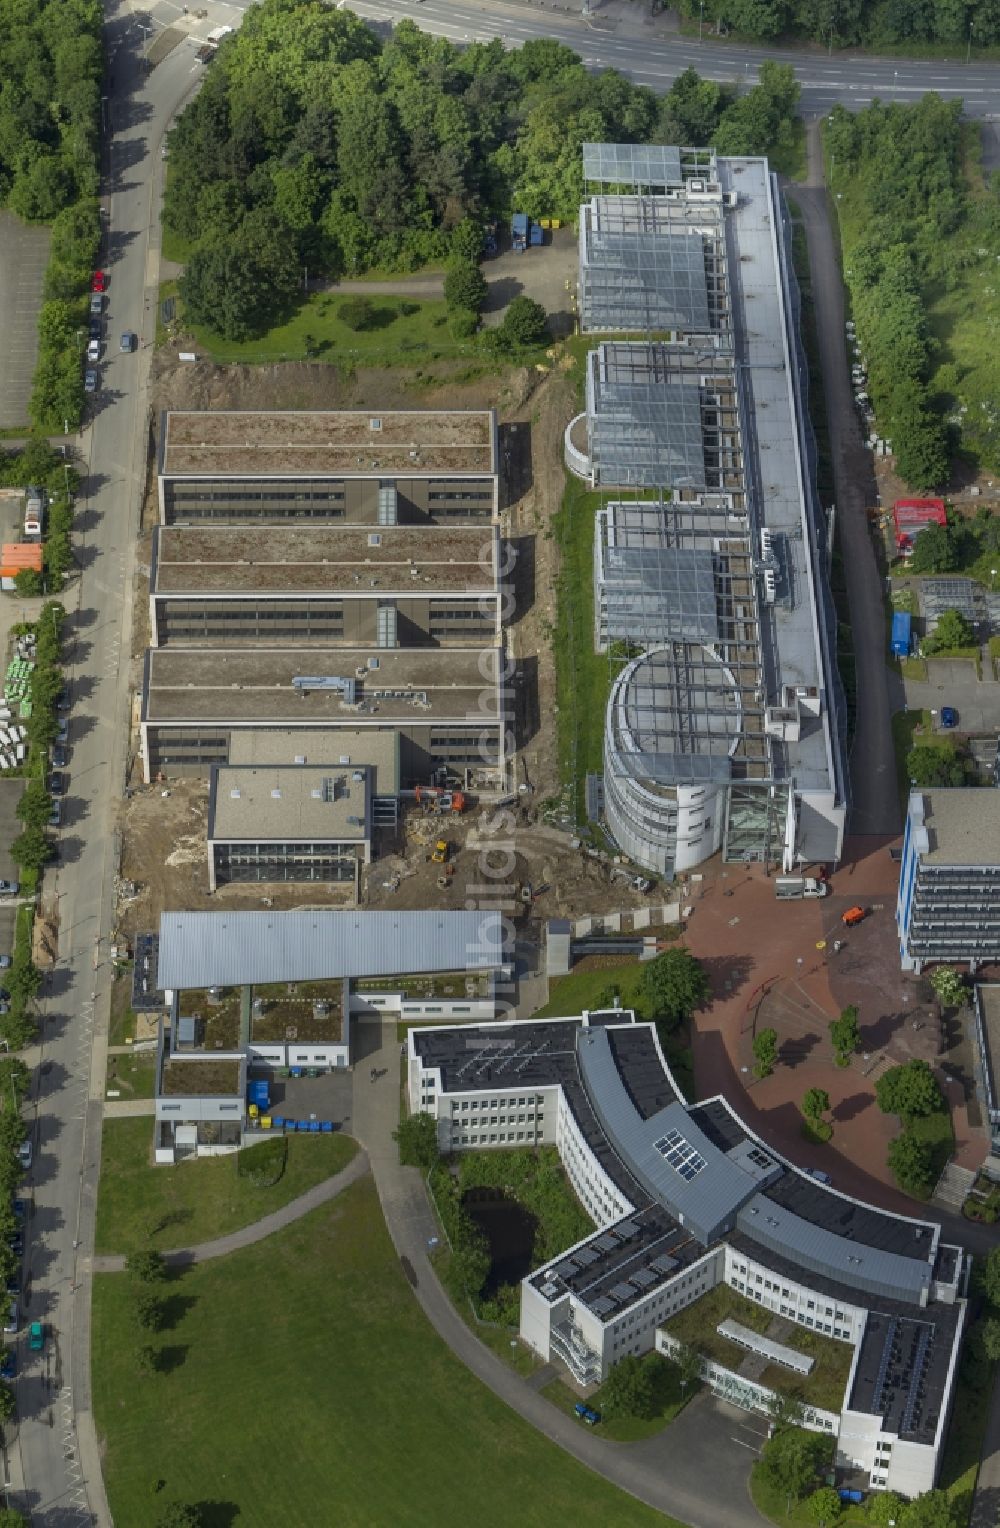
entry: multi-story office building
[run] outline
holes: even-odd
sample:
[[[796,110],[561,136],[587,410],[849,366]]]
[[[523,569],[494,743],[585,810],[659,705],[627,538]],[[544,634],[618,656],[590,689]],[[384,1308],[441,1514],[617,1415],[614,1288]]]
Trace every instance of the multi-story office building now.
[[[493,411],[172,411],[161,414],[158,458],[159,516],[164,525],[189,524],[339,522],[376,525],[403,523],[457,523],[492,519],[498,511],[497,434]]]
[[[976,1055],[975,1068],[978,1091],[988,1126],[989,1142],[988,1155],[984,1164],[987,1171],[993,1178],[1000,1179],[1000,985],[993,983],[976,984],[974,998]]]
[[[228,647],[241,643],[267,647],[290,645],[401,647],[489,644],[500,640],[500,593],[498,585],[498,529],[493,521],[482,526],[398,525],[371,530],[345,525],[158,527],[154,530],[150,577],[151,646]]]
[[[341,728],[349,735],[389,729],[399,735],[400,781],[404,788],[431,780],[439,769],[478,782],[503,779],[506,760],[505,747],[503,650],[499,647],[394,649],[307,647],[190,649],[172,646],[146,651],[140,731],[145,776],[207,774],[210,765],[228,763],[233,735],[239,731],[293,733],[295,750],[307,752],[314,764],[335,763],[345,747],[328,759],[317,758],[310,735],[322,734],[334,741]]]
[[[827,526],[814,491],[815,452],[804,397],[805,366],[798,335],[798,304],[782,202],[765,162],[654,146],[584,145],[584,174],[591,183],[635,187],[634,194],[593,195],[581,212],[581,319],[588,332],[646,332],[646,340],[603,342],[588,357],[586,408],[566,432],[566,465],[605,496],[595,534],[595,641],[614,666],[605,730],[603,796],[606,825],[622,848],[639,864],[668,876],[693,867],[719,850],[730,861],[763,860],[785,868],[840,858],[846,809],[842,694],[834,660],[835,623],[826,569]]]
[[[925,964],[938,962],[968,964],[970,970],[1000,960],[1000,833],[981,789],[957,787],[911,790],[907,809],[896,912],[902,968],[919,972]]]
[[[618,1010],[571,1019],[411,1030],[407,1044],[409,1108],[434,1115],[443,1152],[554,1143],[576,1193],[595,1222],[594,1232],[521,1282],[521,1335],[544,1359],[562,1361],[580,1386],[597,1385],[624,1355],[673,1350],[669,1318],[720,1283],[785,1320],[849,1347],[848,1377],[838,1410],[806,1404],[805,1425],[835,1435],[840,1466],[866,1472],[870,1486],[916,1495],[934,1485],[953,1396],[965,1312],[966,1258],[960,1248],[942,1243],[939,1225],[882,1212],[834,1190],[790,1165],[750,1132],[722,1098],[685,1104],[660,1052],[655,1029]],[[743,1407],[767,1410],[774,1393],[740,1375],[735,1365],[705,1363],[702,1370],[713,1388]],[[749,1325],[735,1324],[734,1343],[806,1374],[811,1365],[792,1337],[767,1347]]]

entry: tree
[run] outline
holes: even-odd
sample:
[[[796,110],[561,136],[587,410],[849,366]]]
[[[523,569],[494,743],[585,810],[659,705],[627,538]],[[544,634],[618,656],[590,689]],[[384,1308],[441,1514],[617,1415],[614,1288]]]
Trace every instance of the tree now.
[[[760,1468],[766,1479],[786,1495],[789,1501],[798,1500],[814,1486],[821,1471],[831,1457],[833,1440],[798,1427],[781,1425],[765,1444],[761,1454]]]
[[[817,1523],[818,1528],[826,1528],[840,1517],[843,1507],[838,1491],[833,1487],[826,1486],[814,1491],[805,1504],[805,1510],[811,1522]]]
[[[890,1523],[900,1524],[905,1501],[896,1492],[886,1490],[872,1493],[867,1504],[867,1511],[870,1522],[878,1528],[887,1528]]]
[[[778,1040],[777,1031],[772,1028],[764,1028],[755,1035],[752,1044],[753,1055],[755,1059],[754,1074],[761,1079],[771,1075],[774,1069],[778,1051]]]
[[[12,1100],[18,1108],[28,1093],[30,1086],[31,1074],[25,1062],[18,1056],[6,1055],[0,1058],[0,1097],[5,1108],[8,1099]]]
[[[929,655],[953,649],[966,649],[975,645],[976,639],[975,631],[971,623],[957,610],[947,609],[939,616],[934,631],[922,641],[922,651]]]
[[[940,1109],[943,1101],[939,1086],[932,1070],[926,1061],[917,1059],[892,1067],[877,1080],[875,1088],[877,1102],[882,1112],[898,1115],[905,1120],[928,1115]]]
[[[1000,1358],[1000,1319],[993,1317],[983,1322],[981,1332],[981,1338],[983,1350],[987,1358],[993,1363]]]
[[[687,1343],[680,1343],[670,1356],[670,1361],[678,1371],[678,1378],[682,1391],[686,1391],[688,1385],[696,1383],[700,1381],[702,1370],[702,1358],[698,1351]]]
[[[136,1293],[134,1310],[137,1324],[142,1331],[158,1332],[162,1327],[164,1318],[162,1302],[152,1286],[143,1284]]]
[[[7,974],[7,986],[14,998],[23,1002],[37,994],[42,984],[42,974],[29,959],[19,959]]]
[[[10,846],[11,855],[15,862],[24,869],[41,869],[53,856],[53,845],[40,827],[31,827],[25,829]]]
[[[8,1421],[16,1414],[16,1403],[14,1391],[10,1386],[4,1383],[0,1383],[0,1421]]]
[[[464,310],[477,314],[481,311],[488,293],[488,284],[478,264],[470,262],[461,262],[453,265],[446,274],[444,284],[444,296],[449,308]]]
[[[26,828],[45,828],[48,824],[53,805],[52,798],[46,790],[43,781],[37,779],[30,779],[15,807],[15,814]]]
[[[935,1489],[920,1496],[906,1505],[899,1520],[900,1528],[956,1528],[957,1519],[956,1510],[947,1494],[943,1490]]]
[[[434,1166],[439,1156],[438,1147],[437,1124],[434,1116],[426,1112],[418,1112],[401,1119],[399,1126],[392,1134],[397,1144],[401,1164],[415,1166],[427,1170]]]
[[[156,1373],[159,1361],[159,1353],[155,1346],[147,1343],[138,1346],[135,1353],[136,1366],[139,1373],[145,1375]]]
[[[843,1009],[838,1019],[830,1022],[828,1029],[835,1052],[835,1059],[838,1066],[848,1066],[850,1057],[860,1049],[861,1042],[860,1027],[857,1006],[851,1005]]]
[[[504,349],[533,348],[544,344],[548,338],[546,313],[544,308],[531,298],[522,295],[514,298],[509,305],[499,329],[493,332],[497,334]]]
[[[922,787],[945,786],[959,786],[965,784],[965,768],[951,746],[938,747],[921,744],[913,748],[907,755],[906,766],[908,776],[912,784]]]
[[[985,1298],[991,1305],[1000,1311],[1000,1247],[992,1249],[979,1265],[979,1281]]]
[[[642,1359],[631,1354],[624,1357],[612,1367],[602,1389],[602,1410],[610,1417],[631,1417],[647,1419],[653,1415],[655,1406],[655,1386],[653,1370],[649,1361],[660,1362],[657,1355],[651,1354]]]
[[[966,1000],[967,990],[963,975],[954,968],[944,966],[935,968],[930,974],[929,981],[940,1003],[943,1008],[960,1006]]]
[[[906,1129],[889,1144],[888,1163],[899,1185],[905,1191],[918,1196],[925,1196],[933,1186],[933,1172],[930,1147]]]
[[[807,1090],[802,1101],[801,1110],[806,1120],[813,1124],[818,1124],[821,1120],[823,1114],[830,1109],[830,1101],[828,1093],[824,1090],[815,1087]]]
[[[153,1284],[165,1281],[167,1274],[166,1262],[161,1252],[154,1250],[139,1250],[126,1255],[126,1270],[136,1280],[145,1283]]]
[[[909,560],[909,570],[914,573],[943,573],[951,571],[957,566],[957,551],[949,528],[932,523],[924,527],[914,541],[912,554]]]
[[[34,569],[20,569],[15,573],[14,582],[16,592],[23,598],[33,598],[42,594],[44,587],[42,575]]]
[[[645,966],[643,973],[643,989],[654,1016],[664,1021],[669,1028],[674,1028],[691,1017],[695,1010],[704,1006],[710,996],[711,986],[707,971],[685,946],[676,946],[657,956]]]
[[[161,1513],[156,1521],[156,1528],[201,1528],[202,1516],[198,1508],[190,1504],[178,1503],[169,1504]]]

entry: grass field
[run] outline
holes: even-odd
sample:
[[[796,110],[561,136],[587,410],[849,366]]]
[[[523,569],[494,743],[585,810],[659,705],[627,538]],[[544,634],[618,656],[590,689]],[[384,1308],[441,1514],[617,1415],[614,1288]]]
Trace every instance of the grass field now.
[[[177,315],[174,328],[193,336],[197,349],[219,363],[260,363],[311,359],[341,365],[354,363],[388,365],[422,363],[439,356],[476,355],[475,342],[456,342],[449,331],[445,301],[373,295],[364,299],[372,318],[363,328],[354,328],[344,320],[345,305],[354,300],[348,294],[314,293],[285,320],[260,337],[241,342],[231,341],[205,327],[189,325],[184,316],[182,300],[177,296]],[[162,285],[159,297],[176,296],[176,282]],[[168,332],[160,325],[157,332],[157,344],[164,343]]]
[[[334,1523],[353,1528],[423,1528],[426,1524],[507,1528],[516,1488],[516,1522],[529,1528],[572,1522],[576,1528],[679,1528],[676,1524],[618,1492],[546,1441],[475,1380],[436,1337],[413,1299],[385,1230],[372,1181],[364,1179],[330,1203],[256,1247],[186,1271],[166,1286],[176,1323],[163,1337],[162,1373],[137,1374],[131,1283],[121,1274],[96,1277],[93,1302],[94,1406],[112,1515],[130,1528],[151,1528],[169,1500],[199,1504],[204,1528]],[[162,1493],[152,1495],[153,1481],[164,1481]]]
[[[156,1069],[156,1051],[143,1051],[138,1053],[116,1054],[110,1055],[107,1062],[106,1089],[108,1093],[117,1092],[123,1100],[127,1099],[150,1098],[154,1097]]]
[[[557,735],[561,776],[578,824],[585,821],[585,777],[588,772],[600,772],[603,767],[604,715],[614,666],[606,655],[594,651],[593,555],[596,511],[602,504],[602,495],[588,491],[579,480],[568,474],[561,506],[552,523],[561,556],[557,590],[558,598],[554,650],[557,684]]]
[[[96,1228],[96,1252],[121,1253],[149,1245],[164,1250],[193,1245],[226,1234],[263,1217],[343,1168],[356,1152],[356,1144],[347,1136],[290,1137],[286,1170],[276,1186],[261,1189],[238,1176],[235,1155],[184,1162],[172,1167],[150,1165],[152,1118],[105,1120],[102,1139],[102,1164]]]

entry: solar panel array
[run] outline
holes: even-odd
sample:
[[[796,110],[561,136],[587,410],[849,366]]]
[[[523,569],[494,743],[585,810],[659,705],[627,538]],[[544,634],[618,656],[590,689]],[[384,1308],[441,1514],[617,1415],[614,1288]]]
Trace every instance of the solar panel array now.
[[[655,1142],[655,1148],[685,1181],[691,1181],[706,1165],[706,1161],[684,1137],[677,1130],[672,1130]]]

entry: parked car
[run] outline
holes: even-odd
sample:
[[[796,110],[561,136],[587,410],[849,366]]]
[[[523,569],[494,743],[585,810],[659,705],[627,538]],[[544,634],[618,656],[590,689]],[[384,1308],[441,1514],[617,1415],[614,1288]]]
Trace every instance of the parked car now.
[[[30,1350],[40,1352],[44,1350],[45,1344],[45,1330],[44,1323],[40,1321],[34,1321],[30,1324],[29,1331],[29,1340],[28,1344]]]
[[[597,1425],[601,1420],[601,1413],[586,1405],[585,1403],[580,1402],[575,1404],[574,1409],[576,1415],[589,1425]]]
[[[92,317],[89,322],[89,339],[101,341],[102,336],[102,326],[100,320]]]
[[[12,1200],[12,1211],[16,1220],[20,1223],[24,1222],[27,1216],[28,1208],[28,1200],[22,1197],[19,1197]]]
[[[47,787],[48,793],[53,797],[60,797],[65,793],[66,785],[66,775],[54,769],[48,776]]]
[[[940,711],[940,720],[942,728],[950,729],[956,727],[959,719],[957,710],[949,706],[943,706]]]
[[[17,895],[20,889],[18,881],[12,880],[0,879],[0,895]]]
[[[120,351],[123,353],[131,353],[137,348],[136,343],[137,337],[132,331],[126,331],[121,334],[120,341]]]
[[[7,954],[0,954],[0,970],[9,969],[12,964],[12,957]]]
[[[0,1380],[13,1381],[16,1375],[16,1349],[12,1347],[4,1351],[3,1356],[0,1360]]]
[[[6,1282],[5,1289],[6,1295],[17,1297],[21,1296],[21,1280],[19,1274],[13,1274]]]
[[[107,288],[107,277],[105,272],[98,270],[93,273],[91,287],[92,292],[97,293],[104,293]]]
[[[62,810],[62,802],[60,798],[53,801],[47,825],[51,828],[57,828],[61,826]]]
[[[19,1323],[19,1310],[17,1301],[12,1299],[10,1303],[9,1313],[3,1328],[4,1334],[16,1334]]]
[[[24,1239],[23,1234],[19,1228],[13,1232],[8,1238],[8,1244],[15,1256],[19,1258],[23,1256],[24,1252]]]
[[[100,318],[103,312],[103,296],[99,293],[92,293],[90,299],[89,311],[92,318]]]
[[[30,1140],[25,1140],[20,1143],[18,1147],[18,1160],[20,1165],[25,1172],[29,1170],[32,1164],[33,1158],[33,1148]]]
[[[98,384],[98,374],[96,370],[92,368],[87,368],[84,375],[84,385],[86,393],[91,394],[96,392]]]
[[[60,743],[56,743],[52,745],[51,758],[52,764],[58,768],[64,768],[68,759],[68,752],[64,745]]]
[[[65,683],[56,701],[56,709],[60,712],[68,712],[71,708],[71,694],[70,687]]]
[[[87,357],[88,361],[93,362],[99,361],[101,352],[101,343],[99,338],[91,338],[88,343],[87,352]]]
[[[69,730],[69,721],[65,718],[59,720],[57,727],[56,737],[56,741],[61,744],[65,744],[68,740]]]

